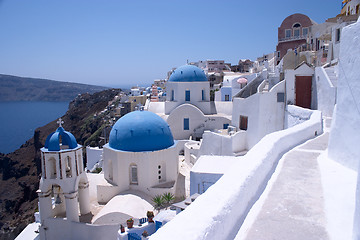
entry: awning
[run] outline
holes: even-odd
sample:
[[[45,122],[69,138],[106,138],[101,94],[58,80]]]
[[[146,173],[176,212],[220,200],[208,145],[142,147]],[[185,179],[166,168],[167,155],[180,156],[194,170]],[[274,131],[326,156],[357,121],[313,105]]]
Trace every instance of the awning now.
[[[240,78],[236,81],[240,84],[246,84],[247,83],[247,79],[245,78]]]

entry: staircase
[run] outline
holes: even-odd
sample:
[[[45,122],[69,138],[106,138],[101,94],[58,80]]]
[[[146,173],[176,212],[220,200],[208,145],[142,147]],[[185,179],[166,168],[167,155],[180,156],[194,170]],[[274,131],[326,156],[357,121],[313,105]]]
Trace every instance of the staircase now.
[[[334,67],[327,67],[329,68],[325,68],[325,72],[326,72],[330,80],[334,87],[337,87],[337,82],[338,78],[335,72],[335,71]]]

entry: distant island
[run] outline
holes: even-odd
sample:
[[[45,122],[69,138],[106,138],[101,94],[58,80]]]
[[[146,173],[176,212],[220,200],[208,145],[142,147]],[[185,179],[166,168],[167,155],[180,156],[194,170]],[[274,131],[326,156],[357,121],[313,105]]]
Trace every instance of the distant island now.
[[[78,94],[85,93],[93,93],[108,89],[108,87],[97,86],[77,83],[65,82],[50,80],[46,79],[42,79],[22,77],[0,74],[0,102],[19,101],[42,101],[61,102],[70,101],[74,99]]]

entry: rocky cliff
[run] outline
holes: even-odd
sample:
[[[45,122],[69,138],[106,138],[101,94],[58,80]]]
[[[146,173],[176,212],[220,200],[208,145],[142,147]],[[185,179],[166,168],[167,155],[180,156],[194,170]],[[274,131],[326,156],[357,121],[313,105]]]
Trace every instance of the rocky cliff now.
[[[70,101],[76,97],[79,94],[89,92],[87,93],[92,93],[100,91],[107,89],[106,87],[75,83],[56,81],[44,79],[31,78],[27,78],[0,74],[0,88],[1,92],[0,97],[0,102],[13,101],[51,101],[55,102],[62,101]]]
[[[56,120],[48,124],[35,130],[34,137],[29,140],[17,150],[12,153],[6,154],[0,154],[0,205],[1,209],[0,216],[0,239],[12,239],[18,235],[27,224],[34,221],[34,213],[37,209],[38,198],[36,192],[39,186],[39,180],[41,175],[40,156],[40,150],[43,146],[47,137],[51,132],[55,131],[58,126]],[[72,132],[80,145],[96,145],[100,140],[100,131],[104,126],[104,114],[99,113],[108,106],[108,102],[112,100],[122,90],[118,89],[112,89],[92,94],[87,93],[80,95],[70,102],[68,111],[62,118],[64,121],[63,127],[68,131]]]

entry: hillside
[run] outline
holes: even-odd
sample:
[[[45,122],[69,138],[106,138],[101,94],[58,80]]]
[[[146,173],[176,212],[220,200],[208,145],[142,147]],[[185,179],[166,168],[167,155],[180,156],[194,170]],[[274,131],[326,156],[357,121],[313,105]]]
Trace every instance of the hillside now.
[[[33,215],[37,208],[38,198],[36,192],[39,186],[39,181],[41,172],[40,159],[40,150],[43,146],[48,135],[57,129],[58,124],[54,121],[46,125],[35,130],[34,137],[29,140],[17,150],[5,155],[0,153],[0,240],[5,239],[13,239],[29,223],[34,221]],[[109,89],[91,95],[87,93],[77,96],[69,105],[69,109],[62,118],[64,121],[63,127],[68,131],[72,132],[76,138],[78,143],[84,146],[89,144],[94,145],[100,141],[100,134],[104,124],[104,120],[107,116],[99,113],[107,107],[109,101],[113,100],[116,95],[122,90],[119,89]]]
[[[106,87],[67,82],[63,82],[44,79],[28,78],[0,74],[0,102],[13,101],[70,101],[75,98],[78,94],[85,93],[93,93],[107,89]]]

